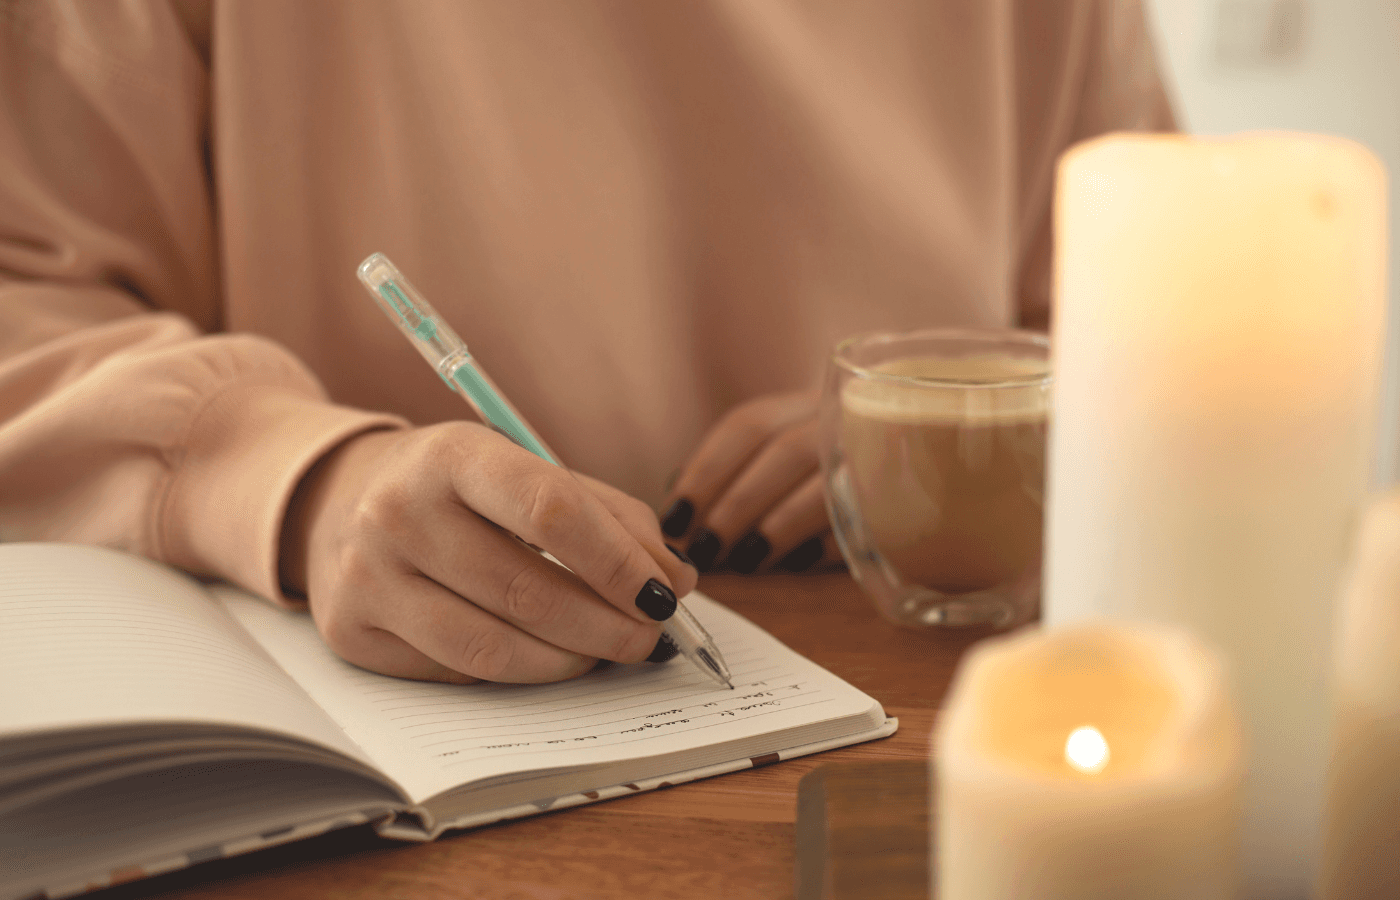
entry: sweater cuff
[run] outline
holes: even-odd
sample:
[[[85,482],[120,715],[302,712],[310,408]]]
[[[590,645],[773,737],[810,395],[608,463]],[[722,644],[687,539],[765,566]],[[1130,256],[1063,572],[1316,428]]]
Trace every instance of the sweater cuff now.
[[[190,425],[154,527],[163,561],[196,573],[220,576],[256,593],[289,605],[295,602],[282,593],[279,576],[279,555],[283,520],[296,486],[316,461],[348,438],[370,430],[408,427],[403,418],[333,405],[284,387],[261,384],[232,385],[209,399]]]

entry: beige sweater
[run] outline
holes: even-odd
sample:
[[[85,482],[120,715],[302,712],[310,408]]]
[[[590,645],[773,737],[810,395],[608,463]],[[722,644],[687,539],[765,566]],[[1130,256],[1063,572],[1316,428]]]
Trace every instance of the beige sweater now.
[[[283,511],[301,474],[339,441],[368,428],[462,418],[467,412],[368,299],[354,273],[369,252],[385,251],[462,335],[489,372],[568,463],[652,502],[716,416],[747,397],[816,384],[832,342],[855,330],[1046,322],[1051,178],[1056,155],[1074,140],[1110,129],[1172,127],[1136,0],[403,0],[240,0],[217,2],[12,0],[0,4],[0,539],[72,540],[117,546],[278,597],[276,552]]]

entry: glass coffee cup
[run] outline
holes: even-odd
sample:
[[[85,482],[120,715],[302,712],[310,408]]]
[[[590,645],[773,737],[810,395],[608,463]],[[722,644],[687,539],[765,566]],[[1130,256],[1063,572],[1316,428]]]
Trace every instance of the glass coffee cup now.
[[[822,463],[827,508],[837,542],[851,572],[885,618],[900,625],[1011,627],[1038,615],[1041,583],[1046,438],[1050,391],[1049,346],[1045,335],[1027,331],[938,329],[904,333],[872,333],[849,338],[837,346],[829,362],[821,404]]]

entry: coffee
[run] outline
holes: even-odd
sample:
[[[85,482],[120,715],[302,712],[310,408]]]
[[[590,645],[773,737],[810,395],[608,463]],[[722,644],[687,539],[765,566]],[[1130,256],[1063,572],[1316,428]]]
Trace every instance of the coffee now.
[[[1041,358],[996,354],[947,357],[904,357],[865,367],[874,377],[852,378],[841,387],[840,439],[858,511],[875,549],[906,583],[917,584],[943,595],[953,596],[998,589],[1037,593],[1042,551],[1043,495],[1048,399],[1048,362]]]

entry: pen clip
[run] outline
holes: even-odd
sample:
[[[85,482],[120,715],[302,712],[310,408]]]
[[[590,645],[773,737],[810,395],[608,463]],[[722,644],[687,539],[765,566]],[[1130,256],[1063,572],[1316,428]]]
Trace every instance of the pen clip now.
[[[436,325],[432,318],[422,316],[409,298],[393,280],[380,283],[378,290],[381,295],[398,316],[400,321],[421,339],[428,340],[435,336],[437,330]]]
[[[465,343],[441,318],[433,307],[382,253],[374,253],[356,269],[359,278],[377,305],[435,370],[441,373],[459,358],[467,358],[468,352]]]

